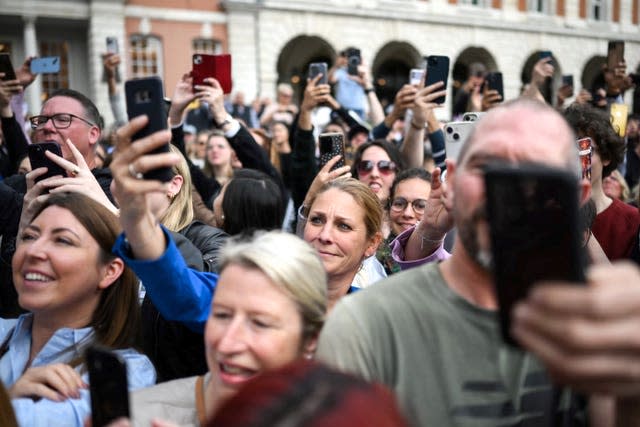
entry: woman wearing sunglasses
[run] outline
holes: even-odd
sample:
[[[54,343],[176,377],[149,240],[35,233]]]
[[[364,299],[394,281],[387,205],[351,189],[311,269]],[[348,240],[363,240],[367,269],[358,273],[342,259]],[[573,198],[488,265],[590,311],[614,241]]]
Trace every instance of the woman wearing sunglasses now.
[[[418,221],[422,220],[427,204],[427,200],[431,190],[431,174],[421,168],[411,168],[398,173],[391,187],[388,208],[390,233],[378,250],[376,256],[384,267],[387,274],[399,272],[400,268],[391,255],[391,243],[399,234],[415,225]]]

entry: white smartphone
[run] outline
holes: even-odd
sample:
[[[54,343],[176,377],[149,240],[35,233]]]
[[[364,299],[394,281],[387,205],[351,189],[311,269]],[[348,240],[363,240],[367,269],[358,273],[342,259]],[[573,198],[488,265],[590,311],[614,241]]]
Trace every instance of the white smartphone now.
[[[475,121],[460,121],[458,122],[450,122],[446,124],[444,128],[445,140],[445,150],[447,159],[457,160],[461,149],[471,133],[472,130],[475,125]]]

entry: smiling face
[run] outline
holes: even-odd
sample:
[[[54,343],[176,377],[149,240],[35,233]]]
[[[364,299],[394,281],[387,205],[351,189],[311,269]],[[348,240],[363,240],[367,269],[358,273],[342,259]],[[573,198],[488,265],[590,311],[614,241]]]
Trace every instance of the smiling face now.
[[[385,150],[377,146],[372,146],[363,151],[361,161],[372,161],[374,165],[373,169],[369,173],[358,172],[358,179],[367,185],[377,195],[379,200],[384,201],[389,197],[390,189],[396,174],[393,172],[384,173],[378,169],[378,162],[382,160],[390,161],[391,159]]]
[[[68,149],[64,141],[68,138],[81,153],[88,164],[91,168],[95,167],[94,163],[95,153],[95,145],[98,141],[100,136],[100,129],[96,126],[92,126],[77,118],[73,118],[68,128],[64,129],[58,129],[54,127],[52,120],[48,120],[43,127],[33,132],[33,142],[38,143],[48,141],[54,141],[61,145],[63,156],[66,160],[74,161],[72,154]],[[63,113],[72,114],[86,120],[90,121],[81,103],[77,100],[73,98],[65,96],[56,96],[46,101],[41,110],[41,115],[50,116]]]
[[[72,327],[82,327],[87,325],[99,300],[100,290],[108,285],[106,277],[107,267],[100,259],[100,249],[98,243],[69,210],[56,206],[49,206],[42,211],[18,237],[18,244],[12,262],[13,278],[21,306],[39,316],[46,316],[48,324]]]
[[[240,387],[259,373],[280,367],[299,358],[303,351],[302,335],[303,331],[302,317],[293,299],[286,294],[260,270],[236,264],[230,264],[221,272],[212,304],[211,314],[207,322],[205,332],[205,342],[208,367],[212,375],[211,388],[216,394],[215,400],[225,399],[236,392]]]
[[[411,178],[402,181],[397,184],[394,196],[391,202],[392,206],[389,210],[389,216],[391,228],[394,234],[398,235],[405,230],[416,224],[416,222],[421,220],[424,212],[416,212],[411,203],[419,199],[426,201],[429,196],[431,188],[430,183],[420,178]],[[399,201],[403,199],[407,201],[406,207],[402,210],[394,209],[394,201]]]
[[[329,284],[351,284],[364,258],[375,253],[378,242],[375,237],[368,237],[364,219],[365,215],[364,209],[359,205],[351,195],[337,188],[331,188],[317,195],[310,209],[304,232],[304,240],[310,243],[319,254],[329,278]]]

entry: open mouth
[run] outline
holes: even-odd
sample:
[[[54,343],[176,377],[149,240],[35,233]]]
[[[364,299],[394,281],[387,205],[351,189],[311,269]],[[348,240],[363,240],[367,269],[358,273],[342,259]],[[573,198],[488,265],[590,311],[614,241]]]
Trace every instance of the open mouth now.
[[[252,370],[237,366],[223,363],[219,363],[220,377],[224,383],[231,384],[240,384],[245,382],[256,376],[258,372],[254,370]]]
[[[30,272],[26,272],[28,273],[24,274],[24,278],[26,281],[37,282],[48,282],[52,280],[53,280],[53,278],[49,276],[40,273]]]

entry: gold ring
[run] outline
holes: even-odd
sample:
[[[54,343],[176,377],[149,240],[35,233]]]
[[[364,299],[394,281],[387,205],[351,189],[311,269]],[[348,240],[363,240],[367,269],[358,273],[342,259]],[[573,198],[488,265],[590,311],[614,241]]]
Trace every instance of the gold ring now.
[[[142,173],[137,171],[134,166],[131,162],[128,166],[128,170],[131,176],[137,179],[143,179],[143,175]]]
[[[69,174],[73,177],[77,177],[80,172],[80,169],[76,167],[69,171]]]

